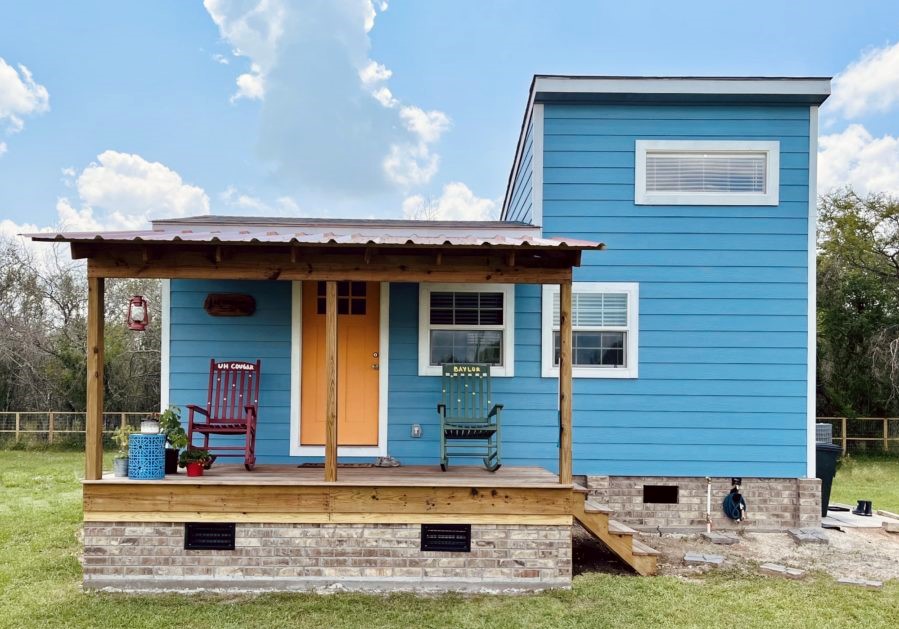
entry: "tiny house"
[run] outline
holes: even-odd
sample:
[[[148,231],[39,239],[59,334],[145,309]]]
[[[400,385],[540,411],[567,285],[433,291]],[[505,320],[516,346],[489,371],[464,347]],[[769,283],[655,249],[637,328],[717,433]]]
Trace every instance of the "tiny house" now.
[[[571,584],[571,525],[576,518],[641,575],[655,571],[655,553],[638,539],[635,529],[692,530],[704,526],[773,529],[817,523],[820,512],[819,482],[814,478],[814,253],[817,108],[829,94],[829,78],[664,78],[535,76],[531,87],[499,221],[463,222],[205,216],[155,221],[150,231],[34,234],[33,239],[70,241],[74,258],[87,259],[89,282],[89,431],[85,485],[85,586],[142,589],[217,588],[296,589],[341,582],[345,587],[419,589],[545,588]],[[121,276],[163,279],[162,407],[202,405],[213,398],[210,362],[259,364],[253,451],[235,466],[220,460],[203,477],[169,476],[159,480],[116,479],[102,473],[100,453],[103,281]],[[446,418],[447,365],[480,365],[486,401],[502,409],[492,462],[442,455],[447,437],[464,437]],[[740,523],[726,518],[719,505],[734,484],[740,487],[748,508]],[[204,533],[227,538],[226,549],[194,548],[187,541]]]

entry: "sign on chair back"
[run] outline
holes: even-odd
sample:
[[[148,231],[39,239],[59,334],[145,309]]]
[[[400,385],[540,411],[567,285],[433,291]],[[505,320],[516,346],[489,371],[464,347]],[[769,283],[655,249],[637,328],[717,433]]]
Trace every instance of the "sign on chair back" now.
[[[436,406],[441,423],[440,457],[441,469],[446,471],[450,457],[464,458],[473,457],[482,458],[485,466],[492,472],[501,466],[500,447],[500,417],[503,405],[492,403],[490,368],[489,364],[471,363],[448,363],[443,366],[442,385],[442,402]]]
[[[197,405],[188,405],[188,448],[201,447],[216,457],[243,457],[246,468],[251,471],[255,465],[255,442],[258,413],[258,401],[262,362],[218,361],[211,359],[207,402],[205,408]],[[221,445],[210,442],[210,434],[244,438],[243,445],[237,445],[233,438]],[[194,445],[194,432],[203,435],[203,446]],[[194,416],[201,415],[204,419],[200,420]]]

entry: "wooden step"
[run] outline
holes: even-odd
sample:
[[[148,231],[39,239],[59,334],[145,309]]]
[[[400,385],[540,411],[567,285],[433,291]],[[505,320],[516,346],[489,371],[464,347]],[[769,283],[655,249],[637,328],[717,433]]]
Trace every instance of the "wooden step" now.
[[[636,538],[632,538],[632,551],[634,555],[647,556],[659,556],[660,552],[652,548]]]
[[[575,494],[572,504],[574,518],[589,532],[602,542],[615,554],[635,570],[639,574],[645,576],[655,574],[657,570],[657,560],[659,553],[639,540],[635,538],[636,531],[627,525],[609,518],[612,509],[587,496],[583,502]]]
[[[608,526],[610,533],[618,535],[634,535],[638,532],[633,529],[622,523],[612,519],[609,519]]]
[[[599,502],[593,498],[587,498],[584,505],[584,511],[587,513],[598,513],[611,514],[612,512],[611,508],[608,506]]]

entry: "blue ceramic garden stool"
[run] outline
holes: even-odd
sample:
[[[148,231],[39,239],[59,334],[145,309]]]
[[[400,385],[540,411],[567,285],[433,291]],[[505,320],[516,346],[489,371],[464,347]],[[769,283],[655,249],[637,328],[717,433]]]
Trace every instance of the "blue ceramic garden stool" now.
[[[138,433],[129,435],[128,468],[128,479],[143,480],[156,480],[163,479],[165,475],[165,457],[164,453],[165,435],[161,434],[145,434]]]

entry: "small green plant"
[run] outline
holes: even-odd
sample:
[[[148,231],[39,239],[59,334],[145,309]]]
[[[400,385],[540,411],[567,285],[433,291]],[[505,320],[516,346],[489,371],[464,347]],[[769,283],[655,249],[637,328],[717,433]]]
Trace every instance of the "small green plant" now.
[[[201,448],[196,448],[192,449],[186,449],[181,452],[179,456],[179,467],[186,467],[188,463],[201,463],[205,469],[209,469],[214,461],[214,457],[210,455],[208,451]]]
[[[180,408],[176,406],[169,406],[165,411],[160,414],[159,419],[161,432],[165,435],[166,440],[171,447],[179,450],[187,446],[188,441],[186,433],[181,423],[180,417],[181,413]]]
[[[129,425],[117,427],[113,433],[113,441],[118,448],[116,458],[127,458],[128,454],[129,441],[129,437],[135,430]]]

